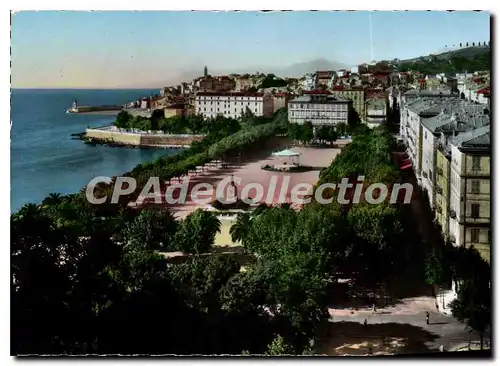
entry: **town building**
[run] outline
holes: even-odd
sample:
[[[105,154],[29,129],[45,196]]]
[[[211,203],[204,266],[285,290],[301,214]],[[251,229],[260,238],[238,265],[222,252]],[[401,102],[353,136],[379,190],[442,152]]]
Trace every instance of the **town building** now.
[[[249,75],[241,75],[243,76],[236,77],[235,80],[235,91],[242,92],[242,91],[246,91],[250,88],[254,86],[253,80],[251,79]]]
[[[226,92],[230,91],[234,89],[235,83],[232,79],[227,76],[223,76],[215,78],[210,76],[205,77],[200,80],[199,87],[201,91],[222,92]]]
[[[329,125],[348,124],[348,119],[349,109],[352,108],[352,102],[346,99],[341,98],[324,91],[317,91],[307,93],[288,102],[288,119],[290,123],[303,124],[310,121],[314,126]]]
[[[390,83],[390,74],[387,72],[378,72],[373,74],[373,81],[371,81],[377,85],[380,85],[384,87],[388,86]]]
[[[423,133],[422,146],[422,187],[428,191],[430,207],[435,207],[437,189],[442,191],[443,187],[436,189],[437,177],[436,171],[437,165],[437,152],[440,146],[448,146],[451,139],[461,133],[476,129],[489,124],[490,120],[489,115],[484,114],[481,106],[473,105],[460,102],[454,105],[441,107],[443,112],[436,116],[421,120]]]
[[[486,250],[488,254],[491,241],[490,202],[491,187],[490,182],[490,165],[491,143],[490,124],[471,131],[460,134],[451,141],[450,197],[449,227],[450,237],[456,246],[475,246],[484,255]]]
[[[280,93],[275,93],[273,96],[273,113],[280,109],[285,108],[287,107],[288,103],[288,101],[292,99],[292,95],[290,93],[282,92],[278,92]]]
[[[352,88],[340,86],[334,86],[331,92],[333,96],[337,97],[341,99],[347,99],[352,101],[352,105],[354,110],[358,113],[360,118],[364,121],[365,113],[365,90],[362,88]]]
[[[316,71],[315,76],[316,74],[316,82],[315,84],[317,88],[321,85],[325,86],[328,88],[332,87],[333,80],[334,78],[335,73],[336,72],[328,70],[330,71]]]
[[[200,92],[196,94],[195,103],[195,113],[206,118],[212,118],[220,115],[228,118],[232,118],[236,119],[241,117],[247,110],[256,116],[268,116],[273,114],[273,99],[271,95],[267,95],[263,93],[237,92],[227,92],[223,93],[211,92]]]
[[[366,114],[365,121],[369,127],[376,127],[380,125],[385,122],[386,122],[387,118],[387,104],[385,98],[380,98],[374,97],[366,100],[365,105]]]
[[[418,183],[427,193],[430,205],[435,211],[436,219],[445,237],[457,245],[482,247],[484,253],[489,253],[490,197],[490,112],[484,105],[476,104],[456,97],[454,98],[422,98],[412,101],[401,110],[401,133],[407,148],[407,152],[413,164]]]

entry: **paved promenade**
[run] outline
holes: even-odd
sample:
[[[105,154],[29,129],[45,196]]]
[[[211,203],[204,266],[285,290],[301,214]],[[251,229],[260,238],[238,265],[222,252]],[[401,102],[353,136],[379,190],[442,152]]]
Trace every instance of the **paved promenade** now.
[[[469,336],[466,326],[451,316],[436,312],[434,298],[425,296],[421,297],[404,299],[401,303],[390,307],[377,309],[374,315],[371,308],[361,308],[356,310],[344,309],[329,309],[330,316],[329,323],[321,333],[317,342],[318,346],[318,353],[330,355],[367,355],[370,347],[374,355],[419,353],[439,351],[439,346],[443,345],[445,351],[451,351],[467,349]],[[473,331],[471,338],[473,349],[477,349],[480,338],[478,334]],[[430,312],[430,325],[426,324],[426,311]],[[485,335],[485,348],[489,346],[489,335]],[[367,326],[363,325],[366,318]]]

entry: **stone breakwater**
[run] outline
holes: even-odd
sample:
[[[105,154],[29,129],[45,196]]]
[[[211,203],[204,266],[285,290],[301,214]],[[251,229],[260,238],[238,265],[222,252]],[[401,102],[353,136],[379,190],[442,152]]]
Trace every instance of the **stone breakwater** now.
[[[148,147],[189,147],[193,141],[200,141],[206,136],[202,135],[185,135],[167,134],[159,132],[147,131],[129,131],[121,130],[113,126],[106,126],[108,127],[96,128],[90,128],[86,130],[82,138],[85,142],[96,144],[107,144],[115,146]]]

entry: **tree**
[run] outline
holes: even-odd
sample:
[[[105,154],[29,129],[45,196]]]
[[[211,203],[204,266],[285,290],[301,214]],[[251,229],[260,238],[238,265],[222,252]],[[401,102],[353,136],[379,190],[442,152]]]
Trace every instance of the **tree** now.
[[[450,281],[451,279],[451,274],[450,270],[451,264],[449,261],[449,257],[446,254],[444,247],[439,246],[439,247],[434,246],[427,257],[425,263],[425,272],[426,282],[431,285],[441,285]]]
[[[266,355],[270,356],[274,356],[293,355],[295,354],[293,347],[285,342],[284,338],[280,335],[277,335],[269,345],[267,351],[266,350]]]
[[[467,280],[461,284],[458,290],[458,297],[450,303],[451,310],[454,317],[461,321],[465,322],[471,328],[479,332],[480,336],[481,349],[483,349],[483,342],[485,333],[491,325],[491,290],[489,282],[479,282],[472,280]]]
[[[301,141],[306,143],[311,141],[314,137],[314,129],[312,124],[309,120],[302,125],[300,125],[300,134],[299,138]]]
[[[239,213],[236,222],[232,225],[229,231],[233,242],[240,242],[244,243],[248,234],[250,228],[251,222],[251,217],[249,213]]]
[[[177,249],[180,250],[192,253],[201,253],[207,251],[214,243],[216,234],[220,231],[221,224],[218,218],[211,212],[200,209],[198,209],[191,214],[181,223],[175,238]]]
[[[127,112],[123,110],[117,115],[117,117],[115,122],[115,126],[121,129],[122,128],[129,128],[129,123],[133,120],[133,116],[131,115]]]
[[[151,124],[151,129],[155,131],[160,129],[161,120],[163,120],[165,116],[164,110],[158,109],[154,110],[153,111],[150,118]]]
[[[62,203],[62,196],[58,193],[51,193],[43,200],[42,205],[43,206],[56,206]]]
[[[361,119],[358,113],[354,108],[350,107],[348,113],[348,123],[349,131],[352,133],[361,123]]]
[[[172,239],[178,228],[178,224],[170,210],[144,209],[128,226],[126,232],[126,238],[128,239],[128,243],[136,247],[140,247],[145,249],[154,250],[162,249],[167,251],[172,249],[173,242]]]

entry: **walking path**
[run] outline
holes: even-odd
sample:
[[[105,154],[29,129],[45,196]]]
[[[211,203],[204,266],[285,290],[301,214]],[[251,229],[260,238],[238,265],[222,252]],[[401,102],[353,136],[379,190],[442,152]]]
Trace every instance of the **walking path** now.
[[[435,311],[434,298],[430,297],[410,298],[395,306],[377,309],[374,315],[372,308],[362,308],[357,310],[343,309],[329,309],[330,316],[328,330],[317,338],[317,353],[331,355],[367,355],[371,347],[373,355],[378,355],[431,352],[438,351],[441,343],[446,351],[462,350],[468,346],[469,334],[464,324],[451,317]],[[477,345],[480,340],[478,333],[470,333],[471,341]],[[426,325],[426,311],[430,314],[430,323]],[[485,336],[485,340],[489,342],[489,336]],[[366,318],[367,325],[363,326]]]

